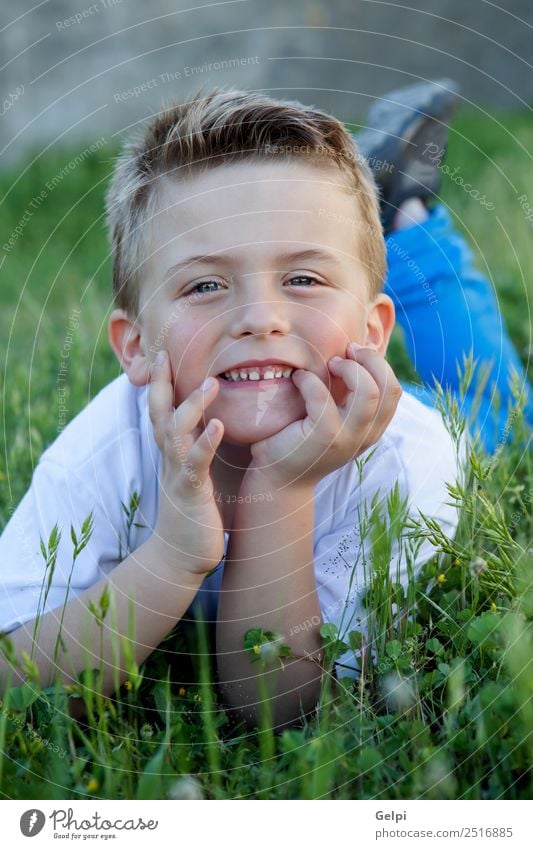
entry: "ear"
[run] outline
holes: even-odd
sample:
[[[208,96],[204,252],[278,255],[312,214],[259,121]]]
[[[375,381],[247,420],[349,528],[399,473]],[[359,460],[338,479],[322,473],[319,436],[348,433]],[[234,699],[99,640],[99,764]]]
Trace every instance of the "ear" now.
[[[365,346],[373,349],[384,356],[386,352],[395,321],[395,310],[393,301],[389,296],[382,293],[369,305],[367,317],[365,340]]]
[[[111,314],[108,325],[108,335],[109,341],[120,363],[132,384],[139,386],[147,385],[150,377],[149,371],[151,360],[149,352],[145,348],[142,332],[142,326],[138,320],[132,321],[124,310],[116,309]]]

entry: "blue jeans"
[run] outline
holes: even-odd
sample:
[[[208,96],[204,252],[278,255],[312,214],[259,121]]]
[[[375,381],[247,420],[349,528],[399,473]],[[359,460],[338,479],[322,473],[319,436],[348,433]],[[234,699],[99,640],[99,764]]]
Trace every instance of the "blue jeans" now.
[[[515,403],[510,390],[509,380],[513,370],[517,372],[522,390],[526,397],[526,419],[533,420],[532,396],[523,366],[507,334],[495,295],[488,280],[474,267],[472,254],[462,236],[453,229],[450,215],[441,204],[432,209],[426,221],[403,230],[392,232],[386,239],[389,270],[385,291],[394,301],[398,323],[403,329],[407,348],[413,364],[423,383],[420,388],[406,383],[403,387],[429,406],[434,404],[434,376],[442,386],[451,390],[459,401],[459,381],[456,364],[463,365],[463,356],[472,353],[477,365],[474,379],[460,406],[472,433],[477,433],[486,451],[491,452],[509,438],[509,405]],[[477,381],[486,374],[485,388],[479,394],[478,403],[474,404]]]

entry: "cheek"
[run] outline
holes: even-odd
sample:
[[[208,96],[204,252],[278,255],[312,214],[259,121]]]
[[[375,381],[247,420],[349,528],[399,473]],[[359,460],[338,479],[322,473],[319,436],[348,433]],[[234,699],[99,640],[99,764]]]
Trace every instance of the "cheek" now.
[[[336,404],[342,404],[346,399],[348,391],[344,382],[341,378],[332,375],[328,367],[329,358],[336,355],[346,357],[346,347],[349,342],[362,342],[364,338],[365,322],[360,310],[357,309],[357,305],[351,301],[344,304],[344,309],[337,309],[328,316],[321,316],[320,322],[315,322],[309,337],[312,341],[314,354],[319,364],[321,378],[328,387]]]
[[[174,400],[176,406],[188,397],[202,382],[206,375],[209,346],[209,341],[206,336],[202,334],[194,322],[189,321],[184,324],[174,324],[168,338],[168,346],[171,362],[174,387]]]
[[[351,341],[356,341],[361,337],[355,322],[353,327],[339,321],[332,321],[330,317],[323,316],[320,323],[307,331],[307,337],[313,362],[318,368],[319,375],[326,384],[330,384],[334,387],[338,382],[338,378],[334,378],[328,367],[328,363],[331,357],[336,356],[345,357],[347,344]]]
[[[342,298],[332,309],[330,304],[328,309],[313,317],[306,329],[306,337],[312,345],[315,353],[324,358],[336,354],[344,355],[346,346],[349,341],[356,341],[364,333],[365,323],[364,313],[355,301],[349,298]]]

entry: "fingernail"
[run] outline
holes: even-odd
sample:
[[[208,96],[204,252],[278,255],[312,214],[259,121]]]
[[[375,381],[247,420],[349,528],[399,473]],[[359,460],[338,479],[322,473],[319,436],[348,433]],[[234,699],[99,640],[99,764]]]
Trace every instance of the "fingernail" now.
[[[334,363],[338,363],[342,362],[342,357],[338,356],[332,356],[334,357],[330,358],[330,362]]]
[[[209,377],[204,380],[204,381],[200,387],[203,392],[207,391],[214,386],[214,378],[210,377]]]
[[[364,346],[354,342],[350,342],[348,346],[351,352],[354,353],[364,347]]]
[[[163,350],[159,350],[156,355],[155,357],[154,364],[159,366],[163,364],[165,360],[165,351]]]

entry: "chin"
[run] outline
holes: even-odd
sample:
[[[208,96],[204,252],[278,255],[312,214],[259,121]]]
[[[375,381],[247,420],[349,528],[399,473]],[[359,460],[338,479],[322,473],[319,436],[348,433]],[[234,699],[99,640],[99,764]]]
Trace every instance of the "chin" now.
[[[268,438],[278,433],[286,427],[304,416],[298,416],[290,417],[285,414],[284,416],[277,415],[273,416],[266,413],[258,422],[253,416],[246,420],[246,417],[242,417],[237,422],[233,417],[226,420],[222,419],[225,428],[224,433],[224,442],[240,446],[249,446],[255,443]]]

